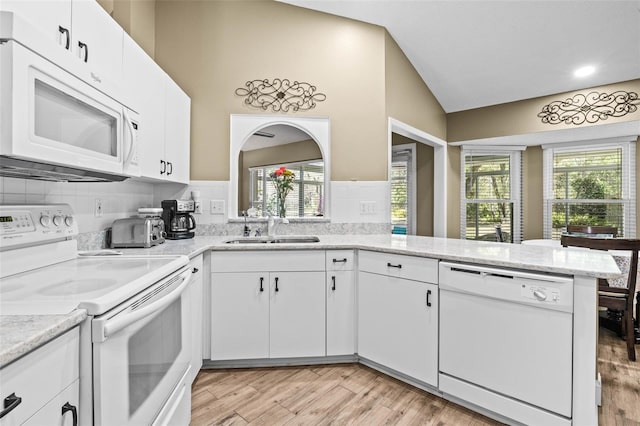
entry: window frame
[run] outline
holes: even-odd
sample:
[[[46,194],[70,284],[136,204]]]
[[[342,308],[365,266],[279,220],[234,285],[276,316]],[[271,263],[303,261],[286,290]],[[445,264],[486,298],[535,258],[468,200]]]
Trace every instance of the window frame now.
[[[407,162],[407,224],[406,235],[415,235],[416,231],[416,217],[417,193],[416,189],[417,185],[416,158],[416,154],[417,150],[416,143],[409,143],[407,144],[402,144],[392,145],[391,162],[391,169],[392,171],[394,160],[393,161],[394,153],[407,150],[410,151],[410,158]],[[391,198],[392,176],[390,173],[389,184],[389,205],[391,209]],[[393,227],[393,223],[390,214],[390,218]]]
[[[588,202],[593,200],[563,199],[554,199],[554,153],[597,151],[611,149],[622,149],[622,196],[620,200],[614,199],[608,199],[602,201],[623,205],[623,228],[621,233],[626,238],[636,238],[636,173],[635,169],[636,155],[635,139],[625,139],[586,141],[542,145],[543,153],[543,239],[553,239],[552,207],[554,203],[566,201],[580,202],[581,201]]]
[[[289,169],[294,169],[297,167],[317,162],[323,164],[323,176],[325,172],[323,158],[286,163],[280,163],[268,165],[256,166],[248,168],[249,174],[249,190],[250,204],[253,206],[257,189],[256,181],[253,177],[255,170],[262,170],[265,177],[262,181],[262,189],[263,193],[262,204],[262,217],[268,217],[265,216],[267,200],[264,195],[267,187],[270,183],[270,179],[266,173],[267,169],[276,168],[283,166]],[[297,219],[317,217],[325,217],[326,212],[323,208],[323,216],[312,216],[300,216],[300,207],[304,205],[302,197],[304,196],[304,181],[299,181],[299,173],[293,183],[298,184],[298,216],[293,216],[289,218]],[[325,178],[318,182],[322,189],[321,191],[321,202],[326,204],[326,199],[322,200],[326,197]],[[276,211],[271,213],[276,215]]]
[[[522,174],[523,167],[522,162],[522,152],[527,148],[519,146],[507,147],[508,146],[493,147],[467,146],[463,145],[461,149],[460,198],[460,239],[466,239],[466,232],[467,226],[466,213],[468,204],[491,203],[507,202],[512,204],[512,222],[513,228],[511,240],[512,243],[520,243],[523,238],[523,230],[522,201],[523,197]],[[475,155],[480,156],[492,155],[505,156],[509,156],[509,184],[510,198],[506,199],[484,199],[480,198],[470,199],[466,199],[466,157]]]

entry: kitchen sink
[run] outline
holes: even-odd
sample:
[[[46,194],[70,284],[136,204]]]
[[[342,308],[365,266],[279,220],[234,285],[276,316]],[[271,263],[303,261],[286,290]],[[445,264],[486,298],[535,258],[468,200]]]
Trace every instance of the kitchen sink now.
[[[317,243],[321,240],[316,236],[280,236],[271,238],[269,237],[243,237],[229,240],[224,243],[229,244],[283,244],[287,243],[291,244],[308,243]]]

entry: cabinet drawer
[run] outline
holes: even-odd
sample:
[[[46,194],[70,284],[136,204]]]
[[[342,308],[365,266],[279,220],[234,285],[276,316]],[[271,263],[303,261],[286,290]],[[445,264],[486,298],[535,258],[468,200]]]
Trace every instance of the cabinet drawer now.
[[[354,270],[354,254],[353,250],[327,250],[326,253],[326,270],[331,271]]]
[[[372,273],[402,278],[438,284],[438,260],[426,258],[384,253],[364,251],[360,251],[358,260],[359,266],[359,270]]]
[[[282,271],[325,271],[325,255],[324,251],[301,250],[277,250],[279,251],[251,252],[212,252],[211,259],[211,272],[259,272]]]
[[[77,327],[4,368],[0,372],[0,396],[2,400],[13,393],[23,399],[18,406],[0,420],[0,424],[21,424],[43,407],[55,396],[79,378],[79,330]]]

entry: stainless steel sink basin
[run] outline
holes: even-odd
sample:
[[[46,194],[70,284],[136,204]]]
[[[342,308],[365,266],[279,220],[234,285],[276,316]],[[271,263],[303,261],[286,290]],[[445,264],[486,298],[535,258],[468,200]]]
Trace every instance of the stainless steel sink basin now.
[[[277,237],[271,241],[274,243],[316,243],[321,240],[316,236],[283,236],[281,237]]]
[[[264,237],[243,237],[229,240],[224,243],[229,244],[284,244],[288,243],[292,244],[307,243],[316,243],[320,241],[319,237],[315,236],[279,236],[274,238]]]

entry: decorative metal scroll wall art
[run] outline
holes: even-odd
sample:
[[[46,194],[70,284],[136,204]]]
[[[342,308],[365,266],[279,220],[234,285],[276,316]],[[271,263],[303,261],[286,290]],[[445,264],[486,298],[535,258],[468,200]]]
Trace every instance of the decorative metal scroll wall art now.
[[[541,112],[536,115],[541,118],[543,123],[554,124],[558,124],[562,123],[569,124],[580,125],[584,123],[595,123],[601,120],[605,120],[609,117],[621,117],[630,113],[637,111],[640,100],[636,92],[617,91],[609,94],[605,93],[592,92],[587,95],[578,94],[563,101],[554,101],[543,107]]]
[[[245,87],[241,87],[235,90],[236,95],[246,97],[244,103],[253,107],[260,108],[264,110],[271,108],[274,112],[303,111],[309,110],[316,107],[316,103],[326,100],[326,95],[322,93],[316,93],[316,86],[310,84],[305,82],[291,81],[287,79],[281,79],[275,78],[271,83],[268,79],[247,81]]]

